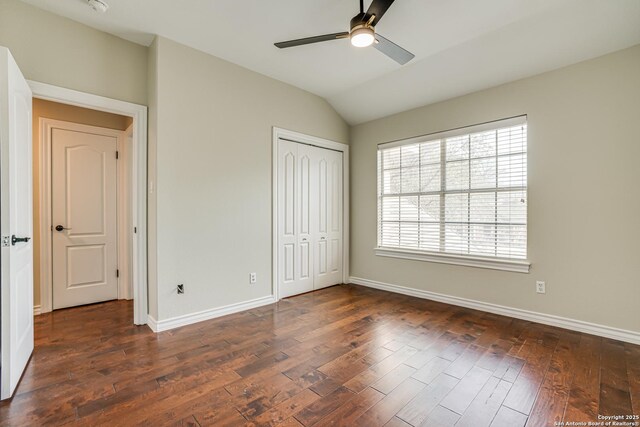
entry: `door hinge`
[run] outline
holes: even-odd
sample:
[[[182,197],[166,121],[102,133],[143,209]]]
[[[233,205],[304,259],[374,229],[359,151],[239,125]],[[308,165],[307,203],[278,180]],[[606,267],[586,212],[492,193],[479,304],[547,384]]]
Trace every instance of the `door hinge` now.
[[[116,151],[116,159],[119,159],[119,151]]]
[[[117,269],[116,272],[116,277],[119,278],[119,269]]]
[[[134,227],[134,234],[138,233],[137,232],[137,227]]]

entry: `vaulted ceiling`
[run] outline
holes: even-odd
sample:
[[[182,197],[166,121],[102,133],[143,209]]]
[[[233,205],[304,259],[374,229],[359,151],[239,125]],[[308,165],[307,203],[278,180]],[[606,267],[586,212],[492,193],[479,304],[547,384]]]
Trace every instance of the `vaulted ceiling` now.
[[[100,15],[87,6],[86,0],[23,0],[25,2],[137,43],[149,45],[157,34],[322,96],[352,125],[558,68],[640,43],[640,0],[396,0],[376,28],[377,32],[417,55],[409,64],[401,66],[372,48],[354,48],[345,39],[281,50],[272,45],[277,41],[348,30],[349,21],[358,11],[358,0],[105,0],[111,5],[107,13]]]

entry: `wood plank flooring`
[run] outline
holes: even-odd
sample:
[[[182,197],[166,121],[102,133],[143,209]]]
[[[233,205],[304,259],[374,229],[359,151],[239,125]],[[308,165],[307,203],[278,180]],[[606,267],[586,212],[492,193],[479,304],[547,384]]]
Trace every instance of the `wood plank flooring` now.
[[[13,399],[0,403],[0,425],[99,425],[278,426],[510,426],[551,426],[558,421],[597,421],[597,415],[640,415],[640,346],[453,306],[351,285],[343,285],[283,300],[276,304],[157,334],[145,327],[132,326],[132,303],[119,301],[58,311],[36,317],[36,350]]]

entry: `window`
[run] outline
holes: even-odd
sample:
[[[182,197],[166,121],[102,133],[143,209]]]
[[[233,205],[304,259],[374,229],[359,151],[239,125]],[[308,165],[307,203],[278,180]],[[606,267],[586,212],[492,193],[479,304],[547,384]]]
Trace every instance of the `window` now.
[[[527,254],[527,119],[523,116],[442,133],[378,145],[378,254],[518,271],[528,271]]]

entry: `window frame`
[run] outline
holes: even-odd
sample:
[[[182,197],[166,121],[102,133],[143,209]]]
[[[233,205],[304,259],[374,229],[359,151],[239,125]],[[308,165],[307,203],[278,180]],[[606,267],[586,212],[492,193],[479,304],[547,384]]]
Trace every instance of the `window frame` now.
[[[444,239],[440,238],[440,251],[436,251],[388,246],[381,246],[382,236],[383,183],[384,171],[382,161],[382,150],[440,140],[440,188],[436,191],[418,191],[414,193],[399,193],[398,197],[415,195],[419,197],[426,195],[439,195],[441,211],[439,221],[441,237],[447,222],[443,216],[443,199],[446,195],[458,193],[467,194],[487,192],[486,188],[480,189],[446,190],[446,167],[447,163],[445,139],[521,125],[527,125],[527,115],[513,117],[455,129],[379,144],[377,150],[377,241],[374,253],[380,256],[475,267],[525,273],[529,273],[531,263],[528,259],[528,202],[525,227],[527,231],[527,244],[525,248],[525,259],[444,252]],[[524,187],[498,187],[498,180],[493,191],[497,192],[512,191],[523,191],[528,195],[528,169]],[[467,224],[471,225],[472,221],[469,216]],[[523,153],[528,157],[528,147]],[[499,177],[498,171],[496,167],[496,181]],[[496,154],[496,163],[501,155]],[[398,224],[402,224],[402,220],[398,218]],[[398,169],[403,170],[401,165]],[[470,156],[467,161],[471,161]]]

